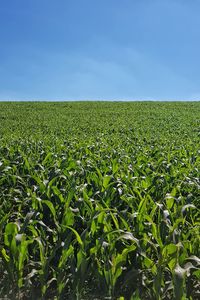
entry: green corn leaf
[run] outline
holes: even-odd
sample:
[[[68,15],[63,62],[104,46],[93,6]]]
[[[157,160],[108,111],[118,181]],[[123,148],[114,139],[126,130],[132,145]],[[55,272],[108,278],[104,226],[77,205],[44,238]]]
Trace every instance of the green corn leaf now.
[[[66,228],[70,229],[75,235],[78,243],[82,246],[83,246],[83,243],[81,238],[77,231],[73,228],[69,226],[66,226]]]
[[[177,264],[174,270],[173,283],[174,281],[174,296],[176,300],[183,300],[185,287],[185,282],[186,270],[182,268],[181,268],[179,264]]]
[[[56,213],[53,203],[48,200],[42,200],[42,203],[48,206],[48,207],[52,214],[54,219],[56,219]]]

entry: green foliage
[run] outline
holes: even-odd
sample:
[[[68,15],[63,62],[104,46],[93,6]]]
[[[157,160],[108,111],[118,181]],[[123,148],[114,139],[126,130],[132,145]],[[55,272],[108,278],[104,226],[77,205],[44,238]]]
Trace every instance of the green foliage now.
[[[0,274],[0,299],[113,299],[125,300],[142,299],[199,299],[200,295],[200,230],[200,102],[180,103],[173,102],[165,103],[148,102],[120,103],[99,102],[35,103],[21,103],[0,103]]]

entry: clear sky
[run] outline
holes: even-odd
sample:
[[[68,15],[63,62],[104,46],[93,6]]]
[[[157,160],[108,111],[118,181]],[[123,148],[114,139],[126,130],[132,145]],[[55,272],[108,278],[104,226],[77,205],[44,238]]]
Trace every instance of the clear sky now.
[[[143,100],[200,100],[200,0],[195,0],[0,0],[0,100],[75,100],[79,99],[92,100],[98,99],[107,100]]]

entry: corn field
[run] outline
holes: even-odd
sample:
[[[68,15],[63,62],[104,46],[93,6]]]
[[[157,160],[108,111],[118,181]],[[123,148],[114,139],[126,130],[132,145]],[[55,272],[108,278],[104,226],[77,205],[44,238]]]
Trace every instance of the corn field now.
[[[59,103],[51,102],[1,102],[0,107],[0,299],[94,299],[98,300],[109,299],[127,300],[162,299],[200,299],[200,102],[63,102]]]

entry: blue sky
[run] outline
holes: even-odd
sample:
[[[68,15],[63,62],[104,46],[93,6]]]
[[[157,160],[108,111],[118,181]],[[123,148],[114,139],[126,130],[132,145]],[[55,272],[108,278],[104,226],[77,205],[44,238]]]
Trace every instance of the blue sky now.
[[[93,100],[97,99],[101,100],[200,100],[200,1],[195,0],[57,0],[0,0],[0,100]]]

